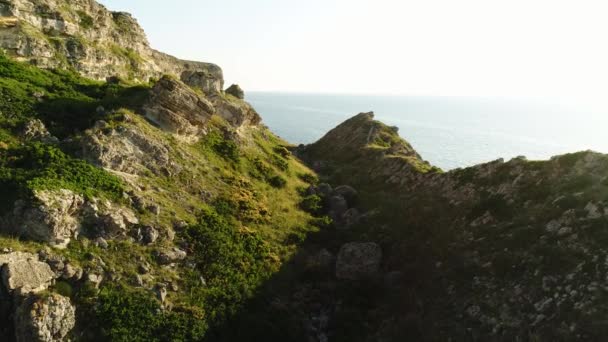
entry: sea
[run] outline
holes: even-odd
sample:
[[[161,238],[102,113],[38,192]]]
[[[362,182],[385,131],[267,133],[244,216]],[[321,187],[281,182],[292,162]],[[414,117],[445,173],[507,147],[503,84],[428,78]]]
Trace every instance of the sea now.
[[[338,124],[359,113],[373,111],[377,120],[399,128],[399,134],[411,144],[426,161],[445,170],[469,166],[502,158],[506,160],[523,155],[532,160],[548,159],[555,155],[587,150],[608,153],[608,106],[593,106],[594,102],[572,101],[561,98],[456,97],[426,96],[393,96],[258,92],[249,92],[246,99],[254,106],[270,129],[289,142],[295,144],[308,144],[316,141]]]

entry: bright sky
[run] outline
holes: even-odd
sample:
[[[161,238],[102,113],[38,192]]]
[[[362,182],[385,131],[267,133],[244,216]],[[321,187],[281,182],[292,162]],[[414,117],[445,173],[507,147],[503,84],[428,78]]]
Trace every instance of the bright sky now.
[[[296,91],[346,93],[382,93],[420,95],[547,95],[594,96],[602,99],[608,87],[608,1],[564,0],[415,0],[183,0],[161,1],[139,0],[101,0],[112,10],[130,11],[145,29],[154,48],[183,58],[213,62],[224,68],[227,83],[239,83],[246,90]]]

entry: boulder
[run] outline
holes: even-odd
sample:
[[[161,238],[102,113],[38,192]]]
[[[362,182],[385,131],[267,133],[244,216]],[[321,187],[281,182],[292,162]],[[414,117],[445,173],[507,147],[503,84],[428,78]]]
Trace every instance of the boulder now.
[[[243,100],[245,96],[243,89],[237,84],[232,84],[230,87],[225,90],[226,93],[231,95],[239,99]]]
[[[345,198],[347,202],[349,207],[351,207],[355,206],[358,198],[358,193],[353,187],[346,185],[342,185],[337,187],[333,190],[333,195],[336,196],[341,196]]]
[[[56,275],[48,264],[40,261],[37,255],[29,253],[17,252],[0,255],[0,263],[3,286],[10,292],[20,294],[34,293],[46,290],[50,286]]]
[[[50,134],[43,122],[37,119],[33,119],[26,123],[22,135],[26,141],[38,141],[46,143],[58,143],[59,141],[58,139]]]
[[[58,190],[35,190],[33,203],[29,204],[23,201],[16,201],[13,213],[14,225],[18,228],[16,233],[31,239],[44,242],[47,242],[56,247],[65,247],[71,239],[77,237],[80,229],[80,224],[78,216],[84,201],[83,197],[69,190],[63,189]]]
[[[208,121],[215,112],[213,104],[183,83],[170,77],[166,76],[159,80],[153,88],[148,102],[144,106],[144,110],[147,118],[156,124],[162,129],[174,134],[184,136],[195,136],[201,133]]]
[[[171,159],[171,148],[166,142],[155,139],[136,126],[122,126],[108,131],[101,129],[95,128],[86,132],[81,144],[83,157],[92,163],[121,173],[139,175],[151,172],[156,175],[170,175],[176,173],[179,168]]]
[[[165,250],[156,253],[156,258],[159,264],[163,265],[167,265],[183,260],[187,257],[187,253],[184,251],[177,248],[174,248]]]
[[[336,265],[336,278],[343,280],[357,280],[373,276],[377,274],[379,270],[382,257],[382,251],[379,245],[375,243],[348,243],[342,246],[338,254]]]
[[[250,104],[242,100],[225,98],[221,96],[215,96],[213,99],[217,114],[236,127],[247,125],[258,125],[261,121],[261,117]]]
[[[362,216],[359,211],[355,208],[350,208],[343,214],[340,222],[344,228],[347,228],[352,226],[360,222]]]
[[[342,217],[348,209],[348,205],[346,200],[344,197],[337,195],[339,196],[332,196],[329,200],[329,213],[331,217],[332,217],[334,221],[341,221]]]
[[[221,93],[224,85],[223,83],[223,79],[216,74],[211,73],[206,71],[195,71],[187,70],[182,73],[180,78],[182,82],[193,88],[197,88],[203,91],[206,95],[217,94]]]
[[[33,295],[24,299],[21,304],[17,307],[14,317],[15,325],[15,336],[17,342],[43,342],[64,341],[68,334],[75,327],[75,308],[71,303],[69,298],[54,294],[46,296]]]
[[[146,226],[141,229],[141,241],[145,244],[151,244],[155,242],[158,238],[159,234],[158,230],[151,226]]]

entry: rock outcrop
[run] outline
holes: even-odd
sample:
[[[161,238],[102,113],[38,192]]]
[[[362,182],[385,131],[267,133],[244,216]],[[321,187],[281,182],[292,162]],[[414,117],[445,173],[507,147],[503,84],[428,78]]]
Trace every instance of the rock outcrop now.
[[[150,172],[157,175],[174,175],[181,167],[173,161],[171,147],[164,141],[156,139],[145,132],[137,125],[124,125],[111,129],[106,129],[105,123],[99,123],[85,134],[81,144],[83,157],[95,165],[121,173],[138,175]],[[127,115],[125,122],[130,122],[131,118]]]
[[[52,1],[34,0],[5,0],[0,3],[0,47],[13,57],[45,68],[70,67],[82,74],[93,79],[104,80],[108,77],[117,75],[123,78],[135,79],[146,82],[151,78],[158,78],[165,74],[169,74],[179,77],[185,72],[201,72],[216,80],[215,86],[222,90],[223,78],[222,70],[214,64],[180,60],[150,48],[148,41],[143,30],[130,14],[121,12],[110,12],[103,6],[92,0],[56,0]]]
[[[32,202],[18,201],[15,205],[10,222],[16,229],[16,233],[34,240],[41,241],[45,241],[57,246],[65,246],[72,238],[77,237],[80,227],[80,223],[78,219],[79,212],[84,202],[83,197],[69,190],[62,189],[57,191],[47,190],[38,190],[33,192],[34,198]]]
[[[243,89],[239,86],[240,85],[234,84],[225,90],[226,93],[231,95],[239,99],[243,100],[245,97],[245,95]]]
[[[148,119],[156,124],[164,130],[182,136],[195,136],[201,133],[207,122],[215,112],[214,105],[202,96],[195,93],[192,89],[181,82],[170,77],[164,77],[157,82],[151,92],[150,100],[146,103],[144,110]]]
[[[24,299],[17,308],[15,314],[15,328],[16,342],[58,342],[65,341],[67,336],[74,327],[76,322],[75,316],[75,307],[71,304],[70,299],[56,294],[52,294],[48,296],[33,295]]]
[[[131,209],[115,204],[107,200],[101,200],[94,198],[86,200],[80,195],[66,189],[57,190],[35,190],[31,201],[18,200],[15,204],[13,212],[3,218],[3,230],[21,236],[37,241],[46,242],[57,248],[65,248],[70,241],[80,235],[83,224],[95,227],[95,231],[90,233],[102,236],[123,236],[127,234],[127,228],[138,223],[137,217]]]
[[[7,254],[0,254],[0,265],[2,280],[4,287],[9,293],[19,295],[25,295],[29,293],[36,293],[47,289],[55,278],[55,274],[47,263],[39,261],[39,257],[33,254],[20,252],[15,252]]]

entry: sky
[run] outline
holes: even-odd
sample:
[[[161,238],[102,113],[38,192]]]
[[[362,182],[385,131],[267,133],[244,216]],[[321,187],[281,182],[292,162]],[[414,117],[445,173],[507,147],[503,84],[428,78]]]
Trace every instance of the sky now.
[[[608,1],[484,0],[305,0],[183,0],[161,1],[139,0],[101,0],[110,9],[131,12],[144,28],[153,47],[182,58],[216,63],[223,68],[227,84],[238,83],[246,90],[296,92],[468,96],[558,96],[594,98],[602,101],[608,85]]]

